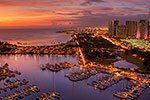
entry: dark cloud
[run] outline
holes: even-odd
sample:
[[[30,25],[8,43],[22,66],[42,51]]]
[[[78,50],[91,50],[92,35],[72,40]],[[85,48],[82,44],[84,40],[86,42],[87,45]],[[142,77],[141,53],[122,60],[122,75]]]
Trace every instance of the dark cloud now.
[[[101,10],[113,10],[115,8],[108,7],[104,7],[106,8],[102,8]]]
[[[85,6],[88,5],[92,5],[94,3],[105,3],[105,1],[103,0],[87,0],[83,2],[79,5]]]
[[[92,13],[92,11],[86,10],[81,12],[85,15],[91,15]]]
[[[78,15],[80,13],[78,12],[74,12],[72,13],[57,13],[55,14],[62,15]]]
[[[134,11],[141,11],[141,9],[131,8],[126,8],[128,7],[122,9],[125,9],[123,10]]]
[[[124,15],[117,16],[105,14],[103,14],[97,13],[99,14],[94,14],[87,16],[82,16],[76,17],[75,19],[59,20],[56,21],[69,21],[75,24],[76,23],[76,27],[107,27],[108,23],[108,21],[116,19],[119,20],[120,24],[125,24],[126,19],[127,20],[136,21],[142,19],[149,20],[150,16],[150,14],[142,14],[136,15],[122,16]],[[77,23],[75,22],[79,22],[80,23]]]

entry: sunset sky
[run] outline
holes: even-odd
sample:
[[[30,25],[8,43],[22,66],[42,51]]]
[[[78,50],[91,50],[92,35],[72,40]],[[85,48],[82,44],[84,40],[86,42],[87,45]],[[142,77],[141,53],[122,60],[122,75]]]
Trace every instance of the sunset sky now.
[[[80,26],[78,27],[84,26],[82,27],[89,26],[100,26],[104,27],[107,26],[107,22],[112,19],[117,19],[122,20],[122,22],[126,20],[132,20],[145,19],[150,20],[150,0],[0,0],[0,28],[49,28],[70,27],[75,27]]]

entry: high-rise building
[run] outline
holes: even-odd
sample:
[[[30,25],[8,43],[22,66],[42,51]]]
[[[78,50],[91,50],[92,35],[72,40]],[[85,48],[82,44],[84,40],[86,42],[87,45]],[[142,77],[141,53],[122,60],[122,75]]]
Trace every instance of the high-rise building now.
[[[108,26],[109,28],[109,33],[108,31],[109,36],[116,36],[117,28],[118,24],[119,26],[119,21],[117,20],[113,20],[111,21],[110,21]]]
[[[116,38],[117,37],[122,38],[127,38],[127,26],[125,25],[121,25],[117,26]]]
[[[108,25],[109,29],[108,34],[110,36],[114,36],[122,38],[131,38],[135,39],[133,38],[145,39],[150,38],[150,21],[142,20],[137,21],[139,22],[133,21],[126,21],[126,25],[119,25],[119,21],[118,20],[114,20],[109,22],[109,27]]]
[[[126,31],[127,34],[125,35],[129,38],[136,38],[137,30],[137,22],[135,21],[126,21],[127,33]]]
[[[148,22],[145,20],[139,20],[138,23],[137,36],[137,38],[143,39],[147,39],[147,34],[148,36],[147,32],[148,34]]]
[[[108,24],[108,35],[111,36],[112,34],[112,21],[109,21]]]
[[[148,24],[148,37],[150,40],[150,22],[149,20],[147,26]]]

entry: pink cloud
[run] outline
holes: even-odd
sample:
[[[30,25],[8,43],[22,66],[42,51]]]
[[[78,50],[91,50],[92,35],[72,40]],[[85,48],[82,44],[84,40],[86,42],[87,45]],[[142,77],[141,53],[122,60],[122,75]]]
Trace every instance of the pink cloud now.
[[[57,25],[68,26],[80,26],[84,25],[91,26],[99,26],[97,25],[103,26],[101,25],[107,26],[107,21],[108,21],[114,18],[117,19],[123,20],[128,19],[134,20],[139,18],[146,19],[150,18],[149,15],[149,7],[150,1],[148,0],[0,0],[0,14],[1,12],[0,18],[4,20],[1,20],[0,26],[10,25],[10,26],[22,24],[22,26],[25,21],[25,25],[32,26],[49,26],[53,27],[53,26],[57,27]]]

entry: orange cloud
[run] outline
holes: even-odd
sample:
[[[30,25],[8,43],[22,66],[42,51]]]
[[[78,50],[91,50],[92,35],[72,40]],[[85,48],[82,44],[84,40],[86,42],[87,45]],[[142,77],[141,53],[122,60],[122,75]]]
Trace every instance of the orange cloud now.
[[[0,0],[0,7],[16,7],[14,6],[18,7],[27,6],[31,7],[44,6],[58,6],[62,4],[63,3],[71,3],[71,1],[65,0]]]
[[[40,26],[51,26],[49,27],[66,26],[87,25],[87,26],[92,25],[96,25],[96,26],[100,24],[107,25],[107,21],[111,19],[112,19],[111,16],[119,18],[120,16],[124,18],[125,17],[129,17],[139,15],[149,14],[149,9],[148,11],[150,1],[148,0],[134,0],[136,1],[130,0],[0,0],[0,25],[1,27],[5,27],[12,26],[12,27],[25,26],[33,27]],[[142,16],[141,18],[146,18]],[[85,5],[82,4],[84,3]],[[101,22],[102,19],[102,24]]]

